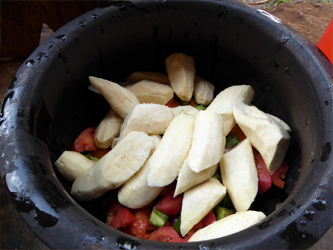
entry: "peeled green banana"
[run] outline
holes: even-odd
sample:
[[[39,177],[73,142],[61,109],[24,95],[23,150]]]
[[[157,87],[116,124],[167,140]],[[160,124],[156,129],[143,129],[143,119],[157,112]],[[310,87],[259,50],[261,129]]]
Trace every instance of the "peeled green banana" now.
[[[120,132],[120,128],[123,122],[123,119],[116,113],[111,109],[110,109],[106,115],[99,124],[96,129],[94,139],[96,145],[100,148],[107,148],[111,146],[114,138],[119,136]]]
[[[183,237],[191,230],[194,225],[195,225],[205,217],[223,198],[226,194],[226,189],[216,178],[211,178],[206,181],[186,191],[183,198],[181,214],[181,221],[180,230]]]
[[[225,187],[227,188],[229,196],[237,212],[238,211],[245,211],[249,209],[256,196],[258,192],[258,174],[254,159],[251,142],[248,138],[236,145],[231,151],[224,154],[220,162],[220,166],[222,181]]]
[[[286,129],[282,125],[269,115],[260,110],[254,106],[250,106],[243,104],[238,107],[234,107],[233,113],[237,123],[240,127],[244,133],[250,140],[252,145],[258,150],[266,164],[268,170],[270,174],[274,174],[275,170],[279,168],[283,161],[285,157],[290,141],[290,136]]]
[[[240,85],[236,86],[232,86],[225,89],[219,93],[207,108],[206,110],[213,111],[221,115],[223,119],[223,135],[227,136],[236,123],[233,114],[233,106],[237,106],[242,103],[250,104],[253,99],[255,93],[251,86],[247,85]]]
[[[193,132],[194,117],[185,113],[181,113],[172,120],[164,134],[160,143],[148,162],[149,170],[147,180],[148,178],[148,185],[155,187],[162,187],[167,185],[171,183],[175,180],[182,165],[188,154],[192,140]]]
[[[201,77],[196,76],[194,82],[194,87],[193,96],[195,100],[198,104],[201,104],[206,106],[210,104],[213,100],[214,98],[214,94],[215,88],[213,84],[205,79]]]
[[[99,197],[106,192],[120,186],[135,174],[143,165],[149,156],[151,151],[154,146],[153,139],[143,132],[133,131],[122,140],[108,153],[104,156],[92,167],[83,172],[74,182],[70,193],[79,200],[91,200]]]
[[[197,113],[195,117],[194,126],[193,139],[191,147],[189,152],[188,159],[188,164],[192,171],[197,173],[201,171],[210,167],[219,162],[223,154],[225,145],[225,136],[222,135],[222,117],[215,112],[205,110]]]
[[[253,211],[245,211],[241,212],[238,212],[234,214],[228,216],[205,227],[199,230],[195,233],[192,236],[189,240],[189,242],[193,242],[207,240],[215,239],[219,238],[236,233],[260,222],[267,217],[265,215],[263,212]]]
[[[96,163],[96,162],[89,159],[80,153],[73,151],[64,151],[55,163],[55,165],[59,172],[68,180],[72,182],[74,182],[76,178],[86,170]]]
[[[134,107],[136,105],[140,103],[134,93],[116,83],[100,78],[89,76],[90,83],[96,88],[100,91],[111,107],[121,118],[125,119],[128,114]]]
[[[195,74],[196,72],[193,57],[180,53],[175,53],[166,58],[165,61],[166,70],[170,81],[170,84],[173,89],[175,93],[181,100],[186,101],[190,101],[193,93],[194,85]]]

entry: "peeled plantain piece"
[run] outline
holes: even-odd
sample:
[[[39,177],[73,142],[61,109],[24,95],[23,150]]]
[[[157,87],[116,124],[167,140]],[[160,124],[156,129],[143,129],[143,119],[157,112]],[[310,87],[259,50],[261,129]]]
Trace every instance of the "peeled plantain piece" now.
[[[160,143],[148,162],[149,170],[147,179],[148,179],[148,186],[160,187],[165,186],[173,182],[177,176],[180,169],[182,165],[188,154],[192,140],[193,133],[193,129],[194,117],[185,113],[181,113],[172,120],[164,134]]]
[[[213,111],[221,115],[223,119],[223,135],[227,136],[236,123],[233,114],[233,106],[237,106],[242,103],[250,104],[253,99],[255,93],[252,87],[248,85],[239,85],[237,86],[232,86],[227,88],[219,93],[212,102],[207,108],[206,110]]]
[[[224,197],[226,194],[226,189],[218,180],[214,178],[210,178],[210,179],[186,191],[183,198],[181,214],[181,221],[180,230],[183,237],[192,229],[192,227],[202,220]]]
[[[233,113],[237,123],[244,133],[250,140],[252,145],[258,150],[266,164],[268,170],[270,174],[274,174],[275,171],[279,168],[283,161],[285,157],[290,141],[290,136],[286,129],[282,125],[269,115],[260,110],[254,106],[250,106],[243,104],[238,107],[234,107]]]
[[[199,104],[205,105],[206,106],[210,104],[213,101],[214,97],[214,93],[215,89],[214,85],[210,82],[201,77],[196,76],[194,82],[194,89],[193,94],[195,101]]]
[[[178,175],[176,187],[174,195],[174,197],[186,191],[192,187],[205,181],[211,178],[218,168],[218,164],[213,165],[213,166],[202,171],[198,173],[195,172],[191,170],[188,164],[187,158],[186,158],[180,170]]]
[[[127,77],[126,81],[131,82],[138,82],[142,80],[146,80],[155,82],[167,85],[170,85],[169,79],[167,75],[159,72],[134,72],[129,76]]]
[[[148,134],[164,134],[165,131],[173,118],[173,114],[171,109],[165,105],[153,104],[137,104],[133,109],[128,115],[121,126],[120,136],[119,137],[119,141],[123,139],[126,135],[132,131],[140,131],[144,132]]]
[[[89,76],[90,83],[96,88],[100,91],[111,107],[121,118],[125,119],[128,114],[134,107],[136,105],[140,103],[136,96],[132,92],[116,83],[100,78]]]
[[[61,175],[65,177],[68,181],[74,182],[76,178],[86,170],[96,163],[96,162],[89,159],[80,153],[73,151],[64,151],[55,163],[56,168],[57,168]]]
[[[261,221],[266,218],[265,214],[263,212],[253,211],[245,211],[241,212],[237,212],[211,224],[199,230],[195,233],[192,236],[189,240],[189,242],[193,242],[207,240],[215,239],[236,233],[249,227]]]
[[[149,158],[141,169],[130,178],[120,189],[118,193],[118,201],[123,205],[129,208],[135,209],[143,207],[147,205],[153,201],[157,197],[164,187],[154,187],[148,186],[147,181],[147,175],[149,170],[148,163],[151,158]],[[161,139],[160,136],[156,135],[152,136],[155,145],[151,153],[156,149]]]
[[[191,147],[189,152],[188,159],[188,164],[192,171],[197,173],[201,171],[210,167],[219,162],[223,154],[225,145],[225,136],[222,135],[222,117],[217,113],[205,110],[205,111],[199,111],[195,117],[194,126],[193,139]]]
[[[187,105],[183,106],[179,106],[172,108],[171,109],[173,113],[173,115],[174,117],[178,115],[182,112],[186,112],[184,113],[195,116],[199,111],[199,110],[194,107],[190,105]]]
[[[74,182],[70,193],[79,200],[91,200],[99,197],[106,192],[120,186],[135,174],[143,165],[149,156],[151,151],[154,146],[153,139],[143,132],[134,131],[129,134],[121,141],[108,153],[104,156],[92,167],[83,172]]]
[[[194,85],[195,74],[196,72],[193,57],[180,53],[176,53],[171,55],[167,58],[165,60],[166,72],[167,70],[169,81],[170,79],[170,84],[173,89],[175,93],[181,100],[186,101],[190,101],[193,93]]]
[[[238,211],[245,211],[249,209],[256,196],[258,192],[258,174],[254,159],[251,142],[247,137],[245,140],[241,142],[230,151],[223,155],[220,162],[220,166],[222,181],[225,187],[227,188],[229,196],[237,212]]]
[[[96,129],[94,139],[96,145],[100,148],[107,148],[111,146],[114,139],[114,138],[119,136],[120,132],[120,128],[123,122],[123,119],[116,113],[111,109],[110,109],[106,115],[99,124]]]
[[[168,103],[173,97],[174,96],[174,92],[172,88],[170,86],[155,82],[146,80],[141,80],[143,81],[138,82],[129,88],[130,91],[134,93],[140,102],[141,103],[152,103],[164,105]]]

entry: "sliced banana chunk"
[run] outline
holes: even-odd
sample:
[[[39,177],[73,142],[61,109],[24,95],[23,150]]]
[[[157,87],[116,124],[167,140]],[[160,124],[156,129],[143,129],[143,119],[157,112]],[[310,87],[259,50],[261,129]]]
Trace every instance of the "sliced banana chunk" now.
[[[104,156],[92,167],[83,172],[74,182],[70,193],[79,200],[91,200],[99,197],[106,192],[120,186],[124,183],[138,171],[142,167],[149,156],[151,151],[154,146],[153,139],[143,132],[134,131],[129,134],[121,141],[108,153]]]
[[[129,208],[135,209],[143,207],[147,205],[153,201],[157,197],[164,187],[154,187],[148,186],[147,181],[147,176],[149,169],[148,163],[151,158],[149,158],[141,169],[136,173],[127,181],[125,183],[120,189],[118,193],[118,201],[123,205]],[[152,136],[154,144],[151,155],[155,151],[161,139],[161,137],[157,135]]]
[[[222,181],[227,190],[231,200],[237,212],[238,211],[247,211],[254,200],[258,192],[258,175],[254,159],[251,142],[247,137],[245,140],[241,142],[230,151],[223,155],[220,162],[220,166]]]
[[[168,107],[164,105],[156,104],[137,104],[133,109],[128,115],[121,126],[119,140],[121,140],[128,134],[132,131],[141,131],[151,135],[158,134],[163,134],[169,125],[173,118],[173,114],[172,110]]]
[[[111,107],[121,118],[125,119],[128,114],[134,107],[136,105],[140,103],[134,93],[116,83],[100,78],[89,76],[90,83],[96,88],[100,91]]]
[[[148,178],[148,185],[154,187],[162,187],[167,185],[173,182],[177,176],[182,165],[188,154],[191,145],[193,133],[194,121],[194,117],[184,113],[182,113],[176,117],[172,120],[164,134],[160,143],[148,162],[149,170],[147,180]]]
[[[120,129],[123,122],[123,119],[116,113],[111,109],[108,112],[99,124],[96,129],[94,139],[96,145],[100,148],[107,148],[111,146],[113,141],[115,137],[118,137],[120,133]]]
[[[244,133],[250,140],[252,145],[258,150],[266,164],[270,174],[274,174],[277,168],[279,168],[283,161],[285,157],[290,141],[290,136],[286,129],[282,125],[269,115],[260,110],[254,106],[250,106],[243,104],[238,107],[234,107],[233,111],[236,121]]]
[[[65,177],[68,181],[74,182],[76,178],[86,170],[96,163],[96,162],[89,159],[80,153],[73,151],[64,151],[55,163],[56,168],[57,168],[61,175]]]
[[[195,115],[200,111],[194,107],[190,105],[186,105],[184,106],[178,106],[174,108],[171,108],[174,117],[178,115],[182,112],[184,112],[190,115],[196,116]]]
[[[223,154],[225,145],[225,136],[222,135],[222,117],[215,112],[205,110],[197,113],[195,117],[194,126],[193,139],[191,147],[189,152],[188,159],[188,164],[192,171],[197,173],[201,171],[210,167],[219,162]]]
[[[176,187],[174,195],[174,197],[186,191],[192,187],[193,187],[211,178],[218,168],[218,164],[213,165],[213,166],[202,171],[198,173],[192,171],[188,164],[187,158],[186,158],[180,170],[178,175]]]
[[[258,223],[266,218],[265,214],[261,212],[253,211],[244,211],[242,212],[237,212],[211,224],[199,230],[195,233],[192,236],[189,240],[189,242],[193,242],[207,240],[215,239],[236,233]]]
[[[170,85],[169,79],[167,75],[159,72],[133,72],[132,74],[127,77],[126,81],[133,82],[138,82],[142,80],[147,80],[163,84],[168,85]]]
[[[194,58],[190,56],[186,55],[182,53],[175,53],[166,58],[165,63],[166,69],[170,83],[170,84],[173,89],[175,93],[181,100],[186,101],[190,101],[193,93],[194,85],[195,74],[196,72],[194,62]]]
[[[170,86],[155,82],[146,80],[143,80],[138,82],[129,88],[130,91],[134,93],[140,102],[141,103],[152,103],[164,105],[168,103],[173,97],[174,96],[174,92],[172,88]]]
[[[223,198],[226,194],[226,189],[218,180],[214,178],[210,178],[210,179],[186,191],[183,198],[181,214],[181,222],[180,229],[182,236],[185,236],[192,228],[195,225],[209,213]]]
[[[201,77],[196,76],[194,82],[194,89],[193,94],[195,101],[199,104],[205,105],[206,106],[210,104],[213,100],[214,98],[214,94],[215,88],[213,84],[205,79]]]
[[[223,119],[223,135],[227,136],[236,123],[233,114],[233,106],[237,106],[242,103],[250,104],[253,99],[255,93],[252,87],[248,85],[238,85],[232,86],[227,88],[219,93],[207,108],[206,110],[213,111],[221,115]]]

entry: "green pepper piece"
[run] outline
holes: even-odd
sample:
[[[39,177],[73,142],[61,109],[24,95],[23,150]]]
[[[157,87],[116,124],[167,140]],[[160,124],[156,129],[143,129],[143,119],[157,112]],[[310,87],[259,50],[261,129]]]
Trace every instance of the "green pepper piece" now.
[[[181,217],[179,217],[173,226],[173,227],[177,233],[181,236],[180,226],[181,224]]]
[[[94,161],[97,162],[98,162],[100,158],[92,156],[90,153],[87,153],[85,156],[89,159]]]
[[[234,209],[234,207],[229,195],[227,193],[226,195],[219,204],[222,208],[223,207],[230,209]]]
[[[222,207],[218,205],[214,208],[214,213],[215,211],[216,215],[217,220],[223,219],[223,218],[227,217],[227,216],[232,214],[235,213],[235,210],[231,209],[228,209],[224,207]]]
[[[238,136],[237,133],[232,133],[234,134],[230,134],[226,136],[226,143],[225,148],[230,148],[236,146],[239,142]]]
[[[202,105],[197,105],[193,107],[195,107],[195,108],[199,110],[199,111],[207,109],[206,108],[206,106]]]
[[[222,179],[221,174],[219,169],[217,169],[217,171],[213,174],[212,178],[214,178],[218,180],[222,183]]]
[[[151,214],[149,221],[151,225],[159,227],[163,227],[165,225],[169,218],[169,216],[163,213],[154,207]]]
[[[185,106],[190,104],[190,101],[186,101],[180,100],[180,106]]]

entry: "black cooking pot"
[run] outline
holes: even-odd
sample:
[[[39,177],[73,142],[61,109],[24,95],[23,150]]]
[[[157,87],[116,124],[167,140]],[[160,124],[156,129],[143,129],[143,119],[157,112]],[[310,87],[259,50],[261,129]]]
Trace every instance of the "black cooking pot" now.
[[[103,248],[124,249],[265,249],[308,248],[321,238],[332,224],[333,160],[331,149],[333,136],[332,77],[331,65],[325,56],[307,39],[266,12],[254,9],[236,1],[184,1],[147,0],[143,1],[113,1],[74,20],[56,32],[45,42],[36,49],[18,71],[5,97],[1,112],[1,175],[16,207],[33,232],[50,248],[65,249]],[[195,243],[166,243],[143,240],[129,236],[104,224],[101,210],[108,194],[92,202],[78,203],[69,194],[71,185],[54,170],[53,164],[63,151],[70,149],[74,140],[83,129],[97,125],[109,108],[105,100],[100,96],[88,90],[88,76],[92,75],[121,83],[133,71],[154,71],[165,72],[164,58],[175,52],[182,52],[194,57],[197,73],[215,84],[217,93],[230,85],[250,84],[257,91],[253,103],[260,109],[279,117],[288,123],[292,129],[291,143],[286,160],[291,167],[283,191],[273,187],[264,195],[257,197],[251,209],[262,210],[268,216],[263,222],[236,234],[219,239]]]

